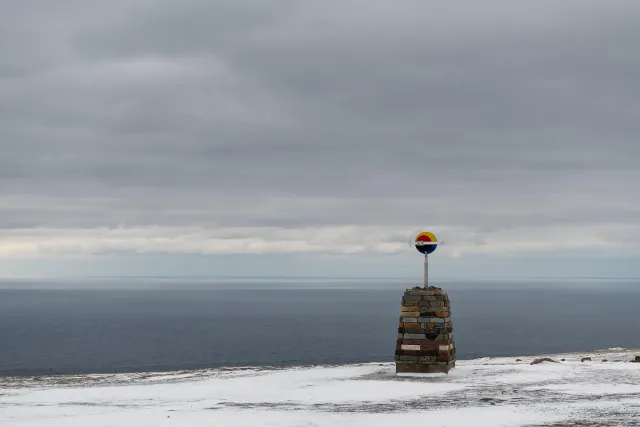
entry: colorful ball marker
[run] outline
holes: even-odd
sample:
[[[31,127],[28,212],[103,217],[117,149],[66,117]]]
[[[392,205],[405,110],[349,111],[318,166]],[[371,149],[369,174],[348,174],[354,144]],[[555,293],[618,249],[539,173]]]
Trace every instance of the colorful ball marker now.
[[[421,253],[426,254],[430,254],[436,250],[437,246],[437,238],[433,233],[429,232],[421,232],[416,236],[415,241],[415,246],[417,250]]]

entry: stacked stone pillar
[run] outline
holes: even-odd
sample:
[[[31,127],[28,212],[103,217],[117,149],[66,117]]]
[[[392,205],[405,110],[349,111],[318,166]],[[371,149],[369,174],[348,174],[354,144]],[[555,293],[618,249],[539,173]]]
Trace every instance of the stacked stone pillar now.
[[[433,286],[428,288],[417,287],[406,290],[403,297],[398,332],[398,336],[395,354],[396,366],[396,373],[446,373],[455,366],[455,348],[451,318],[451,308],[448,294],[441,289]]]

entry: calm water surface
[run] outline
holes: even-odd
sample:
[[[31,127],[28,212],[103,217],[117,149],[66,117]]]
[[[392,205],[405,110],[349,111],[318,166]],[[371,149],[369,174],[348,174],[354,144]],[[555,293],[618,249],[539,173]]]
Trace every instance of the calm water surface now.
[[[0,375],[33,375],[51,372],[57,373],[114,372],[187,369],[223,366],[318,364],[335,364],[393,360],[401,293],[412,282],[397,280],[261,280],[129,279],[93,280],[63,281],[0,281]],[[575,280],[571,281],[530,280],[467,280],[438,282],[451,296],[455,340],[459,358],[520,355],[590,350],[614,347],[640,348],[640,281]]]

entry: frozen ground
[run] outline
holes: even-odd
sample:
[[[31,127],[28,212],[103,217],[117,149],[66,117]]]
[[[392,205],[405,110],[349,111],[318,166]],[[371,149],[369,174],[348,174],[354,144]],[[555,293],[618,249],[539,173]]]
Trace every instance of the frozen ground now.
[[[561,363],[529,364],[535,357],[509,358],[491,358],[457,362],[459,366],[448,375],[435,374],[418,377],[397,377],[393,372],[393,364],[375,364],[277,369],[259,368],[188,371],[172,373],[63,376],[35,378],[0,378],[0,427],[35,426],[39,427],[176,426],[333,426],[426,426],[431,427],[468,426],[640,426],[640,363],[628,363],[639,351],[611,349],[597,352],[549,356]],[[580,362],[581,357],[592,357],[592,362]]]

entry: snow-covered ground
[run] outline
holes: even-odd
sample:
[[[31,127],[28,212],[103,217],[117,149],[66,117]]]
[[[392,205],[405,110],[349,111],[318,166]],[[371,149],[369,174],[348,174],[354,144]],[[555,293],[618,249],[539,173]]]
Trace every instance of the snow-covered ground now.
[[[62,376],[35,378],[0,378],[0,427],[35,426],[95,427],[108,426],[333,426],[426,426],[430,427],[461,426],[640,426],[640,363],[628,363],[639,351],[611,349],[599,352],[548,356],[560,362],[529,365],[535,357],[509,358],[490,358],[458,362],[458,367],[448,375],[442,374],[403,377],[395,376],[393,364],[373,364],[278,369],[258,368],[185,371],[175,373]],[[581,357],[591,357],[592,361],[580,362]]]

